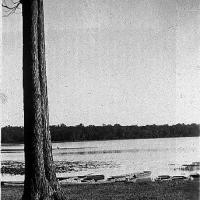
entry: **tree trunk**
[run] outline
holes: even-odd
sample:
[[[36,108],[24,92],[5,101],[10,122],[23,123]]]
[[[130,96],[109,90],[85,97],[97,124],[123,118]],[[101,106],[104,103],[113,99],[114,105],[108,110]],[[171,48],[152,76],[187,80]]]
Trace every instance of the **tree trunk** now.
[[[44,163],[45,173],[46,177],[54,191],[54,195],[58,197],[56,198],[62,199],[64,196],[61,189],[56,177],[55,167],[54,165],[52,152],[52,148],[51,137],[49,127],[49,113],[48,104],[47,83],[46,69],[45,50],[45,45],[44,24],[44,17],[43,4],[43,0],[38,0],[39,4],[38,5],[38,35],[38,48],[39,52],[38,56],[39,60],[40,80],[41,92],[42,114],[43,132],[43,149]]]
[[[48,105],[47,84],[46,71],[45,50],[44,26],[43,3],[42,0],[38,0],[39,2],[39,7],[38,12],[39,10],[38,21],[38,50],[39,52],[38,57],[39,61],[40,79],[41,93],[42,113],[43,136],[43,151],[45,170],[45,174],[48,180],[51,181],[56,181],[55,170],[53,164],[52,147],[51,142],[51,138],[49,130],[49,118]]]
[[[56,178],[55,168],[53,166],[53,160],[51,143],[51,139],[49,131],[48,101],[47,96],[47,82],[46,75],[45,54],[44,31],[43,0],[23,0],[22,4],[23,24],[23,78],[24,100],[24,135],[25,157],[25,172],[24,191],[22,199],[25,200],[41,200],[64,199],[64,196]]]

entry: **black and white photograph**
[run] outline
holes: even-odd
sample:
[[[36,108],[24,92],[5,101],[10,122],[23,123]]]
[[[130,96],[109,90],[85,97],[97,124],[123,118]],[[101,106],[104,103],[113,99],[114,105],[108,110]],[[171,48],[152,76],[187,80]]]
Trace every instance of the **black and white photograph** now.
[[[1,136],[1,200],[200,200],[200,0],[1,0],[1,68],[0,72]]]

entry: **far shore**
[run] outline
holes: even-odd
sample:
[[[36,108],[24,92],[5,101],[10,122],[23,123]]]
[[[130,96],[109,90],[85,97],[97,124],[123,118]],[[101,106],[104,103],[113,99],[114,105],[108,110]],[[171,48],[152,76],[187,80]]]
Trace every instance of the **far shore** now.
[[[199,124],[182,124],[170,125],[166,124],[162,125],[147,125],[143,126],[133,125],[122,125],[118,124],[112,125],[107,125],[97,126],[93,125],[85,126],[82,124],[75,126],[67,126],[64,124],[59,125],[51,125],[50,128],[51,138],[53,142],[69,142],[92,141],[96,141],[113,140],[120,139],[118,140],[129,139],[145,139],[181,137],[194,137],[199,136]],[[10,126],[6,126],[1,129],[1,139],[2,143],[18,143],[22,144],[24,140],[24,128],[22,127]]]

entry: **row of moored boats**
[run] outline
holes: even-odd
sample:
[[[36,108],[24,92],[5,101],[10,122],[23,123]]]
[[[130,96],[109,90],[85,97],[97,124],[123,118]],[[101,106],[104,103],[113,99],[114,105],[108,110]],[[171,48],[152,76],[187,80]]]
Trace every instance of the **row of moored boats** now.
[[[59,181],[62,183],[86,183],[105,182],[141,182],[154,181],[158,182],[165,181],[184,180],[199,180],[200,176],[200,174],[196,173],[190,175],[186,177],[187,176],[177,176],[161,175],[159,176],[154,179],[151,178],[151,171],[142,171],[144,172],[140,172],[134,173],[121,175],[115,176],[111,176],[106,179],[104,175],[90,175],[73,177],[63,178],[59,178]]]
[[[184,176],[177,176],[161,175],[157,177],[154,179],[151,178],[151,171],[142,171],[144,172],[140,172],[134,173],[121,175],[115,176],[111,176],[108,178],[106,180],[104,175],[86,175],[82,176],[64,177],[58,177],[59,182],[62,184],[66,184],[89,183],[97,183],[125,182],[143,182],[154,181],[159,182],[166,181],[185,180],[198,180],[199,182],[200,174],[198,173],[190,174],[188,177]],[[18,182],[1,182],[1,185],[20,185],[24,183],[21,181]]]

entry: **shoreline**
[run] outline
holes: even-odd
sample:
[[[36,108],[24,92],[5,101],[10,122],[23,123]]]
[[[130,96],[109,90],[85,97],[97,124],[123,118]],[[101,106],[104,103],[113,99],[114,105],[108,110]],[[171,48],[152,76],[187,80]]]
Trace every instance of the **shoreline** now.
[[[54,162],[56,169],[56,171],[58,178],[66,178],[64,179],[71,178],[81,176],[86,176],[90,174],[95,176],[94,172],[88,174],[86,171],[89,170],[93,170],[101,168],[107,169],[116,168],[120,165],[112,161],[107,162],[103,161],[56,161]],[[17,175],[23,176],[25,171],[25,163],[21,161],[15,161],[7,160],[1,162],[1,172],[2,176],[19,176]],[[179,166],[173,166],[173,171],[178,173],[166,174],[163,175],[176,176],[181,176],[179,175],[189,176],[195,173],[199,173],[200,171],[200,161],[196,161],[188,164],[183,164]],[[150,172],[152,178],[156,178],[156,175],[152,176],[152,171],[137,171],[133,172],[129,172],[126,174],[120,174],[120,176],[126,175],[130,176],[131,174],[135,174],[143,172]],[[66,173],[72,173],[72,172],[76,173],[76,175],[71,175]],[[119,177],[119,174],[112,174],[109,176],[114,176],[118,175]],[[86,173],[77,174],[79,172],[84,172]],[[157,174],[157,176],[162,175],[164,174]]]
[[[199,137],[200,139],[200,135],[196,136],[196,135],[194,136],[181,136],[169,137],[171,136],[165,137],[154,137],[156,138],[152,137],[142,138],[143,137],[139,138],[128,138],[114,139],[116,138],[112,139],[108,139],[94,140],[96,139],[92,140],[80,140],[71,141],[69,140],[57,141],[51,140],[52,144],[63,143],[70,142],[68,143],[88,142],[95,141],[93,142],[98,141],[108,141],[123,140],[139,140],[146,139],[144,140],[156,139],[160,139],[175,138],[188,138]],[[3,144],[3,146],[18,145],[24,145],[24,142],[5,142],[1,143],[1,147]]]
[[[148,183],[152,182],[159,183],[166,182],[171,183],[182,182],[180,181],[187,182],[191,182],[200,181],[200,174],[198,173],[194,173],[193,175],[185,176],[181,175],[175,176],[164,175],[158,176],[155,178],[151,178],[151,172],[149,172],[150,174],[145,174],[145,172],[139,172],[141,173],[127,174],[125,175],[111,176],[107,178],[103,175],[99,175],[95,174],[91,175],[75,176],[57,176],[57,179],[61,186],[62,185],[73,185],[94,184],[105,184],[118,183],[122,183],[126,184],[133,183],[137,184],[138,183]],[[22,182],[21,180],[15,181],[10,180],[6,181],[2,181],[1,179],[1,186],[23,186],[24,184],[24,179]]]

